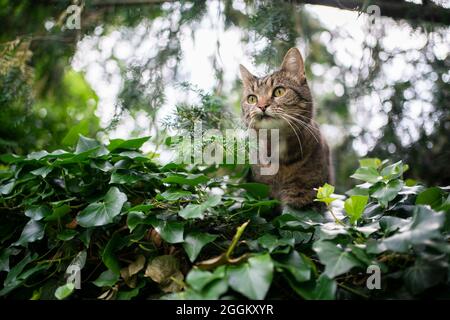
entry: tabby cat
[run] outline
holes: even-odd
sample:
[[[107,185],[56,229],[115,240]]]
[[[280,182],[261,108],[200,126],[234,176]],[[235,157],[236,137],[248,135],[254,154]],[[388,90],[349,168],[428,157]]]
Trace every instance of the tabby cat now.
[[[252,165],[252,179],[257,182],[268,184],[271,188],[271,196],[281,201],[282,205],[300,208],[312,203],[317,192],[313,189],[321,186],[326,182],[331,182],[331,174],[330,153],[328,145],[321,133],[317,124],[314,120],[314,109],[311,93],[305,75],[304,63],[298,48],[291,48],[284,57],[280,70],[264,77],[257,77],[251,74],[244,66],[240,65],[240,71],[243,84],[243,94],[241,102],[243,121],[247,127],[259,131],[264,128],[274,128],[279,129],[279,170],[274,175],[261,175],[258,170],[261,164]]]

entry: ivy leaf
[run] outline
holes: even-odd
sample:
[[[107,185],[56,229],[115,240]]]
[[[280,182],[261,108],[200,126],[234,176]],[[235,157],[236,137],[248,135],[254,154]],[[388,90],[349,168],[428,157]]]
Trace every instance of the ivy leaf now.
[[[367,203],[368,201],[368,196],[354,195],[347,199],[344,203],[344,207],[347,214],[350,218],[350,222],[353,224],[360,219]]]
[[[21,245],[23,246],[28,243],[33,242],[40,240],[44,237],[45,229],[45,225],[42,223],[34,220],[30,220],[25,226],[20,237],[18,241],[13,244],[16,245]]]
[[[203,218],[204,216],[204,208],[202,205],[196,204],[188,204],[188,205],[179,211],[178,215],[183,218],[186,219]]]
[[[408,166],[407,165],[403,165],[402,161],[399,161],[386,167],[382,169],[381,174],[382,175],[384,180],[388,181],[401,177],[404,172],[408,170]]]
[[[274,266],[271,258],[269,254],[263,254],[248,259],[248,261],[238,266],[232,266],[227,269],[228,282],[232,289],[247,297],[248,299],[260,300],[264,299],[268,291],[272,281],[273,275],[273,270]]]
[[[82,136],[81,133],[77,144],[75,153],[78,154],[100,147],[100,143],[97,141],[93,139]]]
[[[441,212],[435,212],[424,206],[417,206],[414,210],[414,215],[411,221],[406,224],[401,223],[401,226],[397,233],[389,237],[378,240],[373,240],[368,243],[367,251],[370,253],[380,253],[388,250],[401,253],[406,252],[414,245],[422,245],[428,243],[433,239],[439,239],[441,236],[440,229],[444,226],[445,218],[445,214]]]
[[[299,282],[309,281],[311,278],[313,268],[315,267],[312,261],[304,255],[297,252],[297,251],[293,250],[290,254],[282,258],[275,261],[275,266],[283,271],[288,272]]]
[[[180,243],[184,241],[183,235],[184,233],[184,225],[182,222],[170,221],[163,221],[159,220],[152,223],[152,224],[155,229],[160,235],[163,239],[169,243]]]
[[[131,170],[117,170],[112,173],[109,183],[112,184],[126,184],[131,185],[143,179],[142,175],[140,175],[135,172]]]
[[[327,183],[326,183],[321,187],[319,187],[317,193],[316,198],[314,201],[322,202],[326,204],[327,206],[331,204],[331,203],[338,198],[335,198],[331,197],[335,189],[334,186],[330,185]]]
[[[114,217],[118,216],[120,213],[123,205],[127,200],[127,196],[123,193],[116,187],[111,187],[103,199],[103,201],[93,203],[89,205],[82,211],[78,214],[77,219],[78,222],[81,226],[86,227],[102,226],[113,222]]]
[[[174,175],[170,175],[167,177],[162,179],[162,182],[172,184],[195,186],[201,184],[203,184],[209,181],[209,178],[204,175],[200,174],[192,174],[184,176],[179,174],[172,174]]]
[[[183,190],[167,190],[161,194],[158,195],[157,198],[169,201],[175,201],[184,198],[190,197],[193,194],[189,191]]]
[[[15,186],[16,182],[17,181],[13,180],[9,182],[0,186],[0,194],[7,195],[11,193]]]
[[[110,151],[114,151],[118,149],[124,149],[133,150],[141,148],[143,144],[149,140],[151,136],[146,136],[148,137],[144,137],[126,140],[120,139],[112,139],[107,147]]]
[[[349,271],[355,267],[359,267],[363,266],[361,262],[350,252],[337,246],[335,243],[328,241],[319,241],[314,243],[313,248],[316,253],[317,253],[322,264],[325,265],[325,269],[324,273],[330,278],[333,278],[337,276],[345,273]]]
[[[445,281],[446,277],[446,273],[448,269],[448,262],[441,258],[443,257],[441,256],[436,257],[427,257],[427,259],[422,258],[416,259],[414,265],[405,270],[405,273],[403,274],[403,278],[408,289],[414,294],[419,294],[425,290]]]
[[[61,218],[71,211],[71,209],[69,205],[65,204],[62,205],[54,207],[52,213],[44,218],[44,221],[53,221],[57,220]]]
[[[379,174],[376,168],[372,167],[359,167],[351,177],[355,179],[360,180],[371,183],[375,183],[382,180],[382,178]]]
[[[295,239],[293,237],[289,238],[283,238],[279,239],[279,238],[271,234],[266,234],[257,239],[257,241],[262,247],[268,249],[270,253],[271,252],[272,252],[277,248],[281,246],[288,246],[293,247],[295,243]]]
[[[377,158],[365,158],[359,160],[360,167],[368,167],[377,169],[381,164],[381,160]]]
[[[50,215],[51,211],[49,207],[47,206],[34,206],[36,207],[31,207],[25,210],[25,216],[26,216],[33,220],[38,221],[47,216]]]
[[[206,201],[200,204],[190,204],[186,206],[186,207],[179,211],[178,215],[185,219],[203,218],[204,216],[204,212],[209,208],[217,206],[221,201],[221,196],[219,195],[212,195],[208,197]]]
[[[212,272],[195,268],[191,269],[186,278],[186,283],[196,291],[202,291],[206,285],[215,280],[224,278],[226,275],[225,270],[225,266],[221,266]]]
[[[442,204],[444,192],[438,187],[433,187],[425,190],[420,193],[419,194],[416,199],[415,204],[418,205],[430,205],[432,209],[438,209],[441,204]]]
[[[131,233],[138,225],[143,224],[151,224],[152,221],[154,221],[154,217],[145,215],[143,212],[137,211],[133,211],[128,213],[127,218],[127,225]]]
[[[116,274],[120,274],[120,268],[121,270],[120,264],[115,254],[118,249],[124,244],[124,239],[121,238],[120,234],[116,233],[117,234],[114,234],[105,247],[102,253],[102,260],[106,267],[107,266],[109,270]]]
[[[328,277],[322,273],[316,281],[302,282],[304,283],[299,284],[284,273],[284,277],[288,280],[289,285],[302,297],[307,300],[331,300],[335,299],[336,291],[337,287],[336,282]]]
[[[55,292],[55,296],[58,300],[62,300],[70,296],[73,292],[75,288],[75,285],[72,283],[68,283],[66,284],[61,286],[57,288],[57,289]]]
[[[92,282],[92,283],[98,287],[111,287],[116,284],[117,281],[119,280],[120,276],[119,274],[115,273],[108,269],[102,273],[100,275],[96,280]]]
[[[196,232],[191,232],[186,235],[183,243],[183,247],[185,250],[191,262],[194,262],[200,252],[205,245],[209,243],[214,241],[218,236],[206,233]]]
[[[219,299],[220,296],[226,292],[228,288],[228,284],[225,270],[225,266],[221,266],[214,270],[214,272],[205,271],[197,268],[193,268],[189,273],[186,278],[186,282],[192,289],[187,290],[187,299],[205,299],[210,300]],[[196,292],[192,292],[193,289]]]
[[[11,291],[18,287],[25,281],[30,277],[36,273],[48,267],[48,265],[44,264],[40,264],[30,268],[25,271],[24,270],[27,265],[33,261],[38,258],[38,254],[33,254],[29,253],[9,271],[4,281],[2,290],[0,290],[0,296],[3,296],[7,294]]]
[[[230,186],[244,189],[245,190],[254,197],[258,199],[267,198],[269,195],[270,189],[268,185],[259,183],[255,183],[251,182],[252,183],[243,183],[234,185],[230,185]]]
[[[379,184],[373,186],[374,190],[372,194],[372,197],[378,200],[383,207],[387,207],[389,201],[392,201],[398,194],[401,190],[403,186],[403,181],[399,180],[393,180],[388,183],[387,184],[383,182],[378,185]]]
[[[41,176],[42,178],[46,178],[46,177],[53,169],[53,167],[49,166],[45,166],[47,167],[42,167],[31,171],[31,174],[38,176]]]

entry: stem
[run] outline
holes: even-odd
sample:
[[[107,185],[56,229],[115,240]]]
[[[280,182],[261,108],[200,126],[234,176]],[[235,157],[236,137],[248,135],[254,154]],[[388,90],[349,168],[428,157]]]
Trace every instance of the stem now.
[[[236,234],[234,236],[232,240],[232,242],[226,253],[226,258],[229,259],[231,255],[239,240],[248,224],[249,224],[250,220],[249,220],[237,228]]]
[[[348,291],[357,295],[366,299],[369,299],[370,297],[356,290],[341,283],[338,283],[338,287],[339,286]]]
[[[345,225],[341,220],[337,218],[332,209],[330,205],[329,208],[328,206],[329,211],[333,217],[336,223],[341,224],[339,225],[345,226]]]

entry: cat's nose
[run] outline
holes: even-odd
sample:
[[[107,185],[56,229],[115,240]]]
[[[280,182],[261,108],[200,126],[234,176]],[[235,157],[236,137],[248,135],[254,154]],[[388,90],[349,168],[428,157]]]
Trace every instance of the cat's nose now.
[[[264,113],[265,111],[269,106],[269,104],[262,104],[257,106],[263,111]]]

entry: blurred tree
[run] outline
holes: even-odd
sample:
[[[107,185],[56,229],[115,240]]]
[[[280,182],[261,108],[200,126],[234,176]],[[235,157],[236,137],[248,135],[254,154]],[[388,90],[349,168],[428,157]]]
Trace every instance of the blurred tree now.
[[[448,169],[450,117],[449,110],[449,56],[438,57],[434,49],[434,39],[439,38],[448,42],[450,9],[440,1],[424,1],[420,4],[411,1],[365,0],[344,0],[338,1],[316,0],[272,2],[268,1],[245,1],[236,7],[232,0],[221,1],[220,14],[224,17],[225,28],[236,27],[242,31],[242,41],[248,45],[256,63],[269,69],[278,65],[284,52],[293,45],[307,48],[307,73],[315,93],[319,121],[339,127],[339,141],[334,149],[338,190],[348,187],[344,180],[356,166],[357,157],[367,153],[374,156],[405,159],[415,170],[408,173],[412,177],[433,184],[450,184]],[[182,28],[194,31],[208,11],[208,1],[110,0],[106,1],[32,0],[8,1],[2,0],[0,6],[2,55],[0,62],[0,101],[2,110],[0,152],[12,151],[22,153],[42,147],[55,148],[72,140],[80,132],[91,136],[99,127],[94,112],[97,99],[80,75],[70,70],[70,60],[74,53],[78,40],[88,35],[102,36],[120,28],[134,28],[145,20],[150,30],[155,20],[162,19],[166,27],[161,29],[157,35],[159,42],[154,45],[155,54],[129,67],[121,63],[122,88],[117,101],[116,120],[125,112],[133,116],[143,110],[156,126],[156,114],[165,101],[164,85],[177,78],[179,63],[183,54],[180,43],[179,33]],[[304,8],[303,4],[322,5],[343,9],[364,12],[373,4],[380,8],[382,28],[367,28],[362,50],[364,60],[350,67],[339,60],[332,43],[348,36],[336,30],[327,30]],[[390,28],[398,28],[406,26],[429,40],[423,47],[406,52],[392,51],[383,41]],[[412,78],[393,81],[387,79],[386,70],[400,56],[417,71]],[[67,6],[83,3],[81,30],[68,30],[64,25]],[[368,125],[357,120],[359,114],[371,120],[376,114],[386,120],[380,130],[369,130]],[[222,89],[222,71],[216,57],[212,58],[218,80],[215,93],[223,98],[230,94]],[[431,97],[424,97],[416,85],[426,79]],[[410,117],[411,109],[419,104],[423,107],[419,117]],[[319,74],[311,69],[318,65],[327,72]],[[375,96],[378,102],[362,103],[367,99]],[[365,144],[367,150],[361,150],[357,144]],[[187,118],[186,108],[179,108]],[[333,80],[331,85],[328,79],[331,73]],[[239,92],[239,84],[232,89]],[[341,88],[336,91],[329,86]]]

